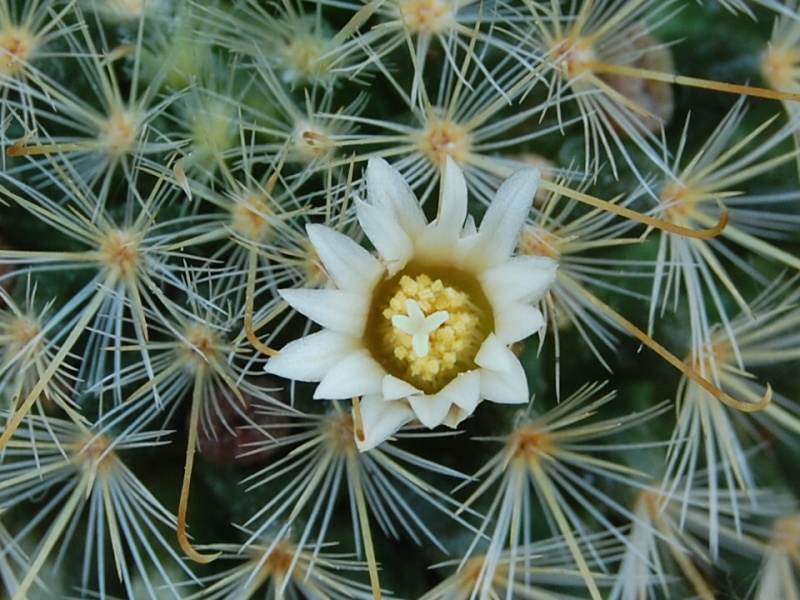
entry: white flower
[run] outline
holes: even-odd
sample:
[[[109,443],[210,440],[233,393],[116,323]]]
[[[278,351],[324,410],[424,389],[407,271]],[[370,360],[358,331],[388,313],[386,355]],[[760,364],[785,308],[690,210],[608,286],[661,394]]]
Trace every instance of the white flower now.
[[[429,224],[415,196],[403,178],[382,159],[370,159],[366,172],[368,201],[356,200],[357,219],[379,254],[377,258],[348,237],[323,225],[308,225],[308,235],[335,289],[280,290],[282,297],[297,310],[325,329],[287,344],[265,367],[268,372],[295,380],[319,382],[314,399],[358,398],[362,430],[355,441],[363,452],[381,443],[414,418],[430,429],[442,424],[454,427],[473,412],[481,400],[512,404],[527,403],[529,396],[525,372],[508,346],[540,330],[545,322],[535,305],[554,282],[556,262],[544,257],[512,256],[539,180],[538,170],[516,172],[502,185],[477,230],[468,214],[465,176],[449,157],[445,166],[437,218]]]

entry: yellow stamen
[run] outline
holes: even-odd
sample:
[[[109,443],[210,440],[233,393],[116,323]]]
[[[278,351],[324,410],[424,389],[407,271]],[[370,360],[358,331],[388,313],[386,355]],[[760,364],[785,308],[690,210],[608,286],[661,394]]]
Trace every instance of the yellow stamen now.
[[[493,328],[491,307],[476,281],[455,282],[448,279],[449,270],[433,269],[431,274],[412,270],[403,271],[380,288],[376,294],[365,336],[365,343],[388,372],[427,393],[435,393],[461,373],[475,368],[474,359],[481,345]]]
[[[452,372],[460,358],[468,353],[476,354],[481,340],[475,338],[475,334],[478,330],[479,315],[471,308],[469,300],[466,294],[444,284],[439,279],[432,281],[427,275],[421,275],[413,279],[404,275],[400,281],[400,288],[390,301],[388,308],[383,311],[383,316],[391,323],[395,316],[406,314],[408,301],[415,302],[428,317],[439,311],[446,311],[449,316],[448,321],[429,334],[428,343],[428,352],[423,356],[419,356],[414,350],[414,336],[393,325],[386,334],[386,341],[394,348],[393,355],[400,361],[404,363],[411,376],[430,383],[442,374]]]

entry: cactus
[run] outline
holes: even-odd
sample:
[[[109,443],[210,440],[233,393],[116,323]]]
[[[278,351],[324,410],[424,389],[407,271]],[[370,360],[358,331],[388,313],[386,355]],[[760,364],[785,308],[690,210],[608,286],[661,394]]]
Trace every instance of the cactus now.
[[[794,598],[800,596],[800,530],[792,456],[800,451],[797,367],[800,362],[800,6],[796,0],[0,0],[0,420],[0,598],[354,598],[491,599]]]

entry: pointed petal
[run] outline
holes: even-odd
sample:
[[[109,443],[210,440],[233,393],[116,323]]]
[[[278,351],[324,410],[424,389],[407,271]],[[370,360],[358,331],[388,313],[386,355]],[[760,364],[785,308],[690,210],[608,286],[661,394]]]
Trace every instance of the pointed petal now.
[[[513,368],[514,364],[519,364],[519,361],[506,345],[502,343],[493,332],[484,341],[475,358],[475,362],[478,366],[501,372],[510,372]]]
[[[383,396],[386,401],[391,401],[405,398],[411,395],[421,395],[422,392],[409,383],[394,376],[387,374],[384,378],[382,384],[382,392]]]
[[[458,406],[452,405],[447,417],[443,420],[442,424],[446,426],[451,428],[455,428],[466,418],[472,414],[465,411]]]
[[[477,233],[477,229],[474,218],[471,214],[468,214],[464,226],[462,230],[462,237],[467,237],[475,235]]]
[[[521,255],[515,256],[499,265],[485,271],[479,277],[483,290],[499,313],[501,306],[514,302],[536,302],[543,297],[555,281],[556,276],[557,262],[547,257]]]
[[[448,155],[445,164],[444,173],[442,178],[440,203],[437,218],[429,227],[436,230],[436,235],[448,240],[455,240],[459,238],[467,215],[467,187],[463,173],[453,159]]]
[[[481,396],[486,400],[497,403],[504,404],[523,404],[529,402],[529,393],[526,378],[522,368],[520,364],[513,374],[502,373],[486,370],[481,370]]]
[[[482,220],[479,230],[480,242],[474,249],[470,258],[475,266],[487,268],[497,265],[508,259],[517,244],[521,229],[529,213],[539,180],[539,170],[526,170],[513,173],[501,186]]]
[[[415,241],[415,256],[438,261],[456,258],[459,263],[469,245],[465,240],[463,228],[467,214],[467,187],[463,174],[455,162],[448,155],[441,183],[440,200],[437,216]]]
[[[457,406],[465,412],[462,419],[473,412],[481,400],[480,393],[480,382],[481,378],[479,370],[463,372],[440,391],[438,395],[443,395],[448,399],[449,403]]]
[[[413,256],[413,243],[408,234],[392,213],[384,207],[371,205],[356,199],[356,209],[359,223],[379,254],[383,261],[391,265],[393,269],[398,270],[404,266]]]
[[[376,258],[350,238],[328,227],[317,224],[308,224],[306,228],[309,238],[325,268],[329,276],[337,288],[358,293],[369,293],[383,274],[383,268]]]
[[[314,399],[346,399],[364,395],[380,393],[382,380],[386,373],[383,369],[366,350],[361,349],[351,353],[332,366],[322,379],[314,394]]]
[[[541,311],[537,308],[528,304],[514,303],[505,307],[500,311],[495,312],[495,329],[494,333],[502,344],[507,345],[522,340],[539,331],[544,325],[544,319]]]
[[[475,358],[475,362],[480,366],[481,384],[481,397],[492,402],[508,404],[517,404],[527,402],[529,393],[525,373],[518,359],[495,335],[491,334],[484,342]]]
[[[320,290],[310,289],[283,289],[278,291],[287,303],[299,312],[320,325],[328,329],[356,337],[360,337],[363,333],[366,322],[369,307],[370,297],[362,294],[356,294],[345,291],[325,289]]]
[[[370,204],[380,209],[396,220],[405,231],[410,238],[414,239],[427,225],[427,221],[416,197],[405,179],[382,158],[371,158],[368,162],[366,173],[367,187]]]
[[[427,428],[432,429],[441,424],[447,416],[450,409],[451,403],[449,398],[438,394],[432,395],[411,395],[407,399],[418,420]]]
[[[379,445],[393,435],[405,424],[414,418],[414,414],[407,402],[403,401],[386,401],[378,394],[363,396],[360,401],[360,411],[364,434],[363,441],[356,436],[356,445],[361,452],[367,451]]]
[[[360,346],[360,339],[327,330],[324,330],[291,342],[282,348],[278,355],[270,358],[263,369],[269,373],[292,380],[313,382],[321,380],[330,369],[346,355]]]

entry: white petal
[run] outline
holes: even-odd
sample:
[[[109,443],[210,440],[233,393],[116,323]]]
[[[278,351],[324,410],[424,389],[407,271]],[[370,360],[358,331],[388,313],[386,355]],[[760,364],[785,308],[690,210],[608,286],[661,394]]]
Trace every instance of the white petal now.
[[[494,333],[502,344],[511,344],[524,339],[537,332],[544,326],[544,317],[538,308],[527,304],[515,303],[505,306],[502,310],[495,313],[495,329]]]
[[[501,372],[510,372],[514,363],[519,364],[519,361],[506,345],[502,343],[496,335],[491,333],[484,341],[475,358],[475,363],[481,367]]]
[[[448,399],[449,403],[457,406],[465,412],[461,419],[473,413],[481,399],[480,392],[480,380],[481,376],[479,371],[473,370],[461,374],[443,388],[439,393]]]
[[[485,271],[478,277],[483,289],[494,306],[500,311],[500,306],[514,302],[536,302],[543,297],[555,281],[558,263],[550,258],[524,255],[515,256],[499,265]]]
[[[386,402],[380,395],[368,395],[361,398],[360,403],[360,411],[364,435],[363,440],[356,436],[356,445],[361,452],[367,451],[377,446],[393,435],[405,424],[414,418],[414,414],[407,402],[403,401]]]
[[[451,428],[455,428],[466,418],[471,414],[456,406],[452,406],[447,416],[443,421],[442,424],[446,426]]]
[[[497,403],[506,404],[523,404],[529,402],[529,393],[527,383],[524,372],[520,364],[517,362],[517,369],[512,373],[502,373],[481,369],[481,396],[486,400]]]
[[[360,340],[349,336],[326,330],[324,330],[291,342],[282,348],[278,355],[270,358],[265,365],[265,371],[285,378],[301,381],[320,381],[331,368],[345,356],[361,346]]]
[[[484,216],[479,229],[480,242],[473,250],[471,260],[475,267],[491,267],[499,264],[508,259],[517,244],[520,233],[531,207],[539,180],[539,170],[526,170],[513,173],[501,186]]]
[[[436,234],[447,240],[455,240],[459,238],[467,215],[467,187],[463,173],[453,159],[448,155],[445,164],[444,173],[442,179],[440,203],[436,221],[430,227],[436,230]]]
[[[432,395],[413,395],[408,397],[407,400],[419,421],[425,426],[432,429],[441,424],[447,416],[450,409],[451,403],[449,398],[438,394]]]
[[[383,274],[383,267],[375,257],[350,238],[328,227],[317,224],[307,224],[306,229],[310,240],[331,279],[338,288],[358,293],[369,293]]]
[[[458,257],[458,263],[470,244],[465,241],[463,227],[467,213],[467,191],[466,184],[463,174],[457,164],[448,156],[441,184],[440,201],[437,217],[422,233],[415,241],[415,254],[429,260],[452,262],[453,258]]]
[[[283,289],[278,291],[287,303],[299,312],[320,325],[328,329],[356,337],[360,337],[363,333],[366,322],[369,307],[370,297],[362,294],[356,294],[339,290],[324,289],[320,290],[308,289]]]
[[[405,179],[382,158],[371,158],[368,162],[366,174],[369,203],[383,210],[390,218],[394,218],[405,231],[410,238],[414,239],[427,225],[427,221],[417,199]]]
[[[386,374],[384,370],[374,359],[368,351],[362,349],[351,353],[332,366],[322,379],[314,394],[314,399],[345,399],[370,394],[380,393],[383,378]]]
[[[484,342],[475,358],[475,362],[480,366],[481,384],[481,397],[492,402],[512,404],[524,403],[528,401],[528,387],[525,373],[518,359],[495,335],[491,334]]]
[[[477,233],[477,229],[475,224],[474,217],[470,214],[468,214],[463,228],[461,233],[462,237],[466,237],[475,235]]]
[[[388,374],[384,377],[382,384],[382,394],[385,401],[392,401],[405,398],[411,395],[421,395],[422,392],[409,383],[392,375]]]
[[[360,200],[356,200],[356,210],[359,223],[383,260],[391,265],[391,270],[397,271],[404,266],[413,256],[413,243],[408,234],[392,213],[383,207],[370,205]]]

